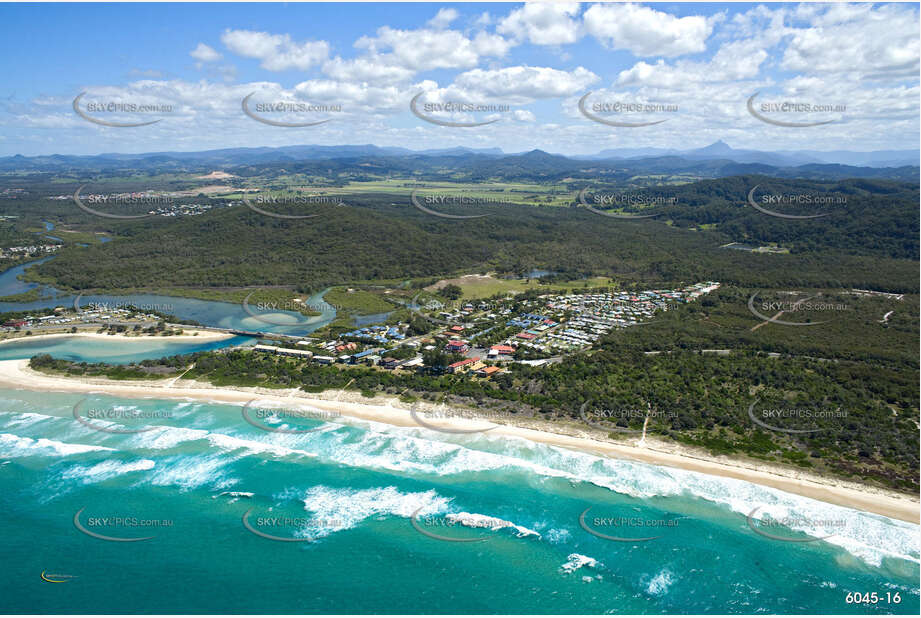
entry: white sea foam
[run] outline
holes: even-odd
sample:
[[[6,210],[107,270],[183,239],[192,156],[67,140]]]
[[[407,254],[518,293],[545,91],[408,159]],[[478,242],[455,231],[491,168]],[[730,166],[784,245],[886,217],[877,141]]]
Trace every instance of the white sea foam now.
[[[760,507],[759,518],[767,513],[776,518],[788,517],[797,522],[790,527],[816,537],[832,535],[825,541],[837,545],[870,564],[879,565],[885,556],[919,562],[918,526],[821,502],[743,481],[635,462],[609,459],[516,438],[479,434],[460,436],[439,433],[419,428],[398,428],[375,422],[349,420],[349,425],[327,423],[314,432],[303,434],[268,434],[264,436],[239,438],[224,431],[173,427],[163,427],[126,438],[130,446],[163,451],[187,442],[204,440],[225,453],[223,463],[238,456],[267,454],[277,457],[315,456],[348,466],[397,471],[412,474],[451,475],[505,469],[550,478],[565,478],[575,482],[586,482],[637,498],[689,495],[720,504],[743,516]],[[0,435],[0,454],[7,455],[4,449],[25,454],[64,455],[110,448]],[[185,470],[157,471],[157,478],[166,485],[172,477],[182,488],[203,484],[197,472],[220,468],[222,459],[209,462],[198,461]],[[844,529],[806,523],[843,519],[849,523]],[[23,422],[43,421],[28,413],[22,416]],[[233,483],[224,477],[215,483]],[[179,404],[196,409],[195,404]]]
[[[321,485],[310,488],[303,497],[304,509],[313,513],[308,525],[297,533],[302,537],[321,538],[337,531],[353,528],[362,521],[369,518],[384,515],[392,515],[407,518],[418,512],[419,517],[445,511],[451,499],[438,495],[434,490],[404,493],[391,486],[387,487],[356,490],[351,488],[333,488]]]
[[[5,427],[9,429],[20,429],[31,426],[43,421],[58,418],[53,416],[29,412],[21,412],[23,413],[12,414],[10,418],[5,420]]]
[[[7,457],[52,456],[66,456],[76,454],[99,451],[112,451],[113,449],[102,446],[66,443],[43,438],[37,440],[3,432],[0,436],[0,455]]]
[[[646,592],[651,595],[656,596],[661,596],[667,593],[674,580],[672,573],[666,569],[665,568],[650,580],[646,587]]]
[[[216,495],[212,496],[212,499],[216,499],[220,497],[227,496],[231,497],[228,503],[232,504],[236,502],[242,498],[251,498],[255,495],[251,492],[237,491],[224,491]]]
[[[199,440],[205,440],[224,451],[233,451],[242,450],[242,455],[261,454],[266,453],[279,457],[294,455],[308,457],[316,457],[314,453],[302,450],[290,448],[276,443],[283,441],[283,436],[279,435],[266,436],[260,439],[241,438],[218,432],[212,432],[202,429],[193,429],[181,427],[161,426],[151,431],[135,434],[132,441],[135,446],[142,448],[156,450],[166,450],[174,448],[186,442],[193,442]]]
[[[153,469],[155,465],[154,461],[146,459],[124,462],[112,459],[89,466],[75,465],[61,473],[61,478],[67,480],[78,480],[85,484],[101,482],[128,473]]]
[[[219,455],[199,456],[187,456],[169,457],[162,461],[153,472],[150,481],[153,485],[166,486],[176,486],[185,491],[204,486],[209,486],[215,489],[225,489],[236,483],[238,479],[228,477],[222,468],[233,461]]]
[[[745,517],[757,507],[777,518],[788,517],[796,521],[791,527],[816,537],[831,536],[825,541],[839,546],[870,564],[879,566],[884,556],[919,562],[918,526],[877,515],[834,505],[744,481],[636,462],[605,458],[515,438],[477,436],[463,437],[444,436],[442,442],[431,439],[427,430],[407,430],[369,422],[369,430],[356,438],[354,428],[346,428],[330,434],[334,439],[313,445],[320,455],[350,466],[444,475],[490,470],[517,468],[540,476],[568,478],[574,481],[582,481],[638,498],[689,495],[723,505]],[[848,525],[830,528],[822,522],[844,520]],[[478,449],[504,450],[501,454]],[[463,442],[479,448],[468,448]]]
[[[474,528],[486,528],[494,531],[506,528],[512,528],[516,530],[516,537],[534,536],[541,538],[540,533],[509,521],[503,520],[495,517],[478,514],[463,512],[458,513],[450,513],[445,516],[451,522]]]
[[[567,561],[559,568],[565,573],[572,573],[584,567],[595,568],[601,565],[596,559],[577,553],[568,554]]]

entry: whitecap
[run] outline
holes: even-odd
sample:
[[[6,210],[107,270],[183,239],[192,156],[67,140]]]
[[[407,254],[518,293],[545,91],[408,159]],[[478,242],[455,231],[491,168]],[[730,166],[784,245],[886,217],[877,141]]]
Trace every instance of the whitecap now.
[[[102,446],[66,443],[43,438],[37,440],[12,434],[4,433],[0,435],[0,454],[6,457],[53,456],[65,456],[90,452],[103,451],[113,451],[114,449]]]

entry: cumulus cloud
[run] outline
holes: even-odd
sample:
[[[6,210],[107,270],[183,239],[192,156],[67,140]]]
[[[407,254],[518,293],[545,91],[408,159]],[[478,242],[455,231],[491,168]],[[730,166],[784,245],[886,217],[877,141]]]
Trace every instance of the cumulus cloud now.
[[[650,56],[671,57],[701,52],[706,49],[706,42],[712,31],[715,20],[700,16],[679,17],[647,7],[631,4],[595,4],[586,11],[583,18],[586,31],[608,48],[627,50],[637,56]]]
[[[436,16],[428,21],[428,25],[436,29],[440,29],[445,28],[458,18],[459,14],[454,8],[441,8],[436,15]]]
[[[221,42],[232,52],[243,57],[258,59],[262,68],[271,71],[281,71],[294,69],[305,70],[325,60],[329,54],[329,44],[325,41],[305,41],[301,43],[296,42],[287,34],[274,34],[245,30],[228,30],[221,35]]]
[[[507,99],[524,102],[572,95],[583,90],[600,79],[597,75],[581,66],[571,71],[564,71],[548,67],[514,66],[495,70],[475,69],[458,75],[452,86],[461,90],[483,96],[498,99]]]
[[[435,69],[464,69],[476,66],[482,56],[503,55],[509,47],[497,37],[482,33],[473,41],[457,30],[434,30],[430,29],[400,30],[385,26],[378,29],[375,37],[362,37],[356,42],[355,47],[366,49],[373,54],[388,52],[398,66],[414,71],[423,71]]]
[[[223,57],[223,56],[211,47],[203,43],[199,43],[198,46],[189,53],[190,56],[202,63],[206,63],[215,62]]]
[[[392,56],[375,54],[371,54],[364,56],[346,60],[337,56],[324,63],[322,67],[323,72],[329,77],[340,81],[379,84],[390,84],[404,82],[412,78],[414,71],[400,66]]]
[[[919,52],[920,48],[917,5],[883,5],[875,8],[870,5],[833,5],[822,10],[818,7],[798,12],[797,16],[801,18],[806,14],[813,18],[809,27],[795,29],[782,60],[782,67],[788,70],[806,73],[853,73],[868,77],[898,77],[917,76],[919,71]]]
[[[496,29],[499,33],[512,37],[518,41],[527,41],[537,45],[556,46],[574,43],[582,37],[581,25],[577,18],[580,11],[580,3],[568,2],[539,3],[533,2],[514,10],[500,21]]]

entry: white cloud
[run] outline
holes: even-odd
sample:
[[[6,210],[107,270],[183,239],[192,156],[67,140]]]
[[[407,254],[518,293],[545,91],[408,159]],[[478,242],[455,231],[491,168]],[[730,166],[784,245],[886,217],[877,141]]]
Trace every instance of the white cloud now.
[[[596,74],[582,67],[578,67],[570,72],[546,67],[514,66],[493,70],[475,69],[458,75],[452,87],[483,97],[512,100],[518,102],[529,102],[533,100],[569,96],[582,91],[600,79]]]
[[[464,69],[476,66],[481,56],[502,55],[508,47],[499,42],[497,37],[486,35],[481,36],[472,41],[456,30],[400,30],[385,26],[378,29],[375,37],[362,37],[355,43],[355,47],[367,49],[372,54],[388,51],[398,66],[415,71],[423,71],[435,69]]]
[[[917,77],[919,69],[919,34],[917,5],[886,5],[875,7],[868,5],[832,5],[822,12],[813,7],[812,23],[807,28],[796,28],[783,56],[781,65],[784,69],[806,73],[851,73],[866,77]],[[799,12],[798,17],[809,13]]]
[[[211,47],[203,43],[199,43],[198,46],[189,53],[190,56],[202,63],[214,62],[221,59],[223,56]]]
[[[280,71],[294,69],[305,70],[325,60],[329,53],[329,44],[325,41],[307,41],[300,43],[294,42],[288,34],[273,34],[244,30],[228,30],[221,35],[221,42],[233,52],[243,57],[260,59],[262,68],[271,71]]]
[[[489,12],[483,12],[474,22],[475,26],[484,27],[491,25],[493,22],[493,18]]]
[[[340,81],[379,84],[389,84],[403,82],[410,80],[414,74],[414,71],[398,65],[393,57],[389,55],[370,54],[365,56],[346,60],[337,56],[323,64],[322,69],[325,74],[334,79]]]
[[[501,20],[496,28],[497,32],[513,37],[518,41],[528,41],[537,45],[557,46],[574,43],[582,36],[580,23],[577,19],[580,9],[579,3],[569,2],[532,2],[514,10]]]
[[[536,117],[532,111],[528,110],[514,110],[513,115],[516,120],[523,122],[536,122]]]
[[[445,28],[453,22],[460,15],[454,8],[441,8],[436,15],[436,16],[428,21],[428,25],[436,29],[440,29]]]
[[[713,30],[714,20],[701,16],[678,17],[643,6],[631,4],[595,4],[586,11],[583,18],[586,31],[610,49],[625,49],[637,56],[671,57],[705,51],[707,39]]]
[[[514,46],[513,42],[499,35],[483,32],[479,32],[474,38],[472,42],[474,50],[481,56],[494,57],[502,57],[506,55],[510,49]]]

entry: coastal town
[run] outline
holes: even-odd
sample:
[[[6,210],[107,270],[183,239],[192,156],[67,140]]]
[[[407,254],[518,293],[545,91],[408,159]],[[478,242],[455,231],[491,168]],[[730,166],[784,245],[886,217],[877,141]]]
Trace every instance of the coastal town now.
[[[257,344],[254,352],[291,357],[322,365],[364,365],[390,371],[417,371],[434,375],[451,374],[488,379],[502,372],[509,363],[517,362],[537,366],[561,361],[563,355],[589,348],[603,336],[614,330],[642,325],[653,319],[657,313],[673,310],[719,288],[721,283],[708,281],[677,289],[661,289],[636,292],[614,292],[558,295],[546,294],[533,299],[499,302],[470,301],[462,304],[454,311],[444,311],[444,303],[430,302],[413,310],[414,314],[427,320],[432,327],[428,332],[418,335],[409,334],[409,323],[369,326],[346,332],[335,338],[322,339],[307,337],[278,345]]]
[[[639,326],[655,318],[656,314],[675,309],[719,288],[720,283],[709,281],[681,288],[580,294],[544,294],[532,299],[508,299],[496,302],[477,301],[463,302],[455,310],[447,311],[444,303],[433,301],[411,309],[411,315],[429,326],[421,333],[412,331],[409,321],[365,326],[346,331],[334,337],[297,336],[226,330],[233,335],[263,335],[252,348],[253,352],[289,357],[320,365],[360,365],[388,371],[417,371],[432,375],[453,374],[488,379],[504,371],[509,364],[515,362],[536,366],[558,362],[566,355],[589,348],[602,337],[614,330]],[[36,332],[50,332],[93,328],[113,333],[165,332],[168,315],[145,306],[96,303],[78,309],[60,306],[44,310],[45,315],[30,314],[10,319],[0,325],[0,333],[7,337]]]

